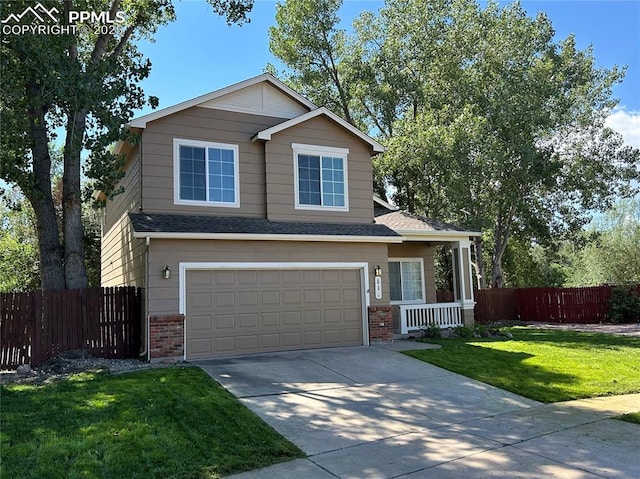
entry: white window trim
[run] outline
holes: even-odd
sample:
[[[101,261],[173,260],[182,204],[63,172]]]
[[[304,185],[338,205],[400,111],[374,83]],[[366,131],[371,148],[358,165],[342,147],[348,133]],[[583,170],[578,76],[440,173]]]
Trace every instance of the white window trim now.
[[[186,139],[174,138],[173,143],[173,153],[174,203],[176,205],[182,205],[212,207],[217,207],[240,208],[240,203],[239,161],[239,145],[214,142]],[[235,200],[233,203],[225,202],[186,200],[180,198],[180,167],[179,146],[188,146],[204,148],[206,152],[207,148],[220,148],[232,150],[234,153],[234,178]],[[205,173],[207,181],[206,186],[206,194],[209,195],[208,175],[209,169],[209,163],[206,159],[208,154],[205,153]]]
[[[293,155],[294,183],[295,209],[304,210],[329,211],[334,211],[349,212],[348,172],[348,159],[349,149],[343,148],[313,145],[292,143]],[[345,206],[341,207],[316,205],[308,205],[300,204],[299,199],[299,181],[298,158],[298,154],[305,154],[317,156],[338,156],[343,158],[344,180],[344,190]],[[320,170],[320,193],[322,202],[322,167]]]
[[[421,273],[422,295],[422,299],[416,300],[410,300],[390,301],[390,305],[411,304],[422,304],[426,303],[426,290],[424,268],[424,259],[420,257],[403,257],[399,258],[388,258],[388,263],[395,262],[420,262]],[[389,277],[389,282],[391,279]],[[402,275],[402,268],[401,273]]]

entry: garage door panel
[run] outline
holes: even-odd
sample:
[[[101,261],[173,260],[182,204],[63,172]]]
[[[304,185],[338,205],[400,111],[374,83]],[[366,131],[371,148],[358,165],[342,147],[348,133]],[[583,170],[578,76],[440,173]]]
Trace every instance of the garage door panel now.
[[[281,270],[282,284],[293,284],[297,285],[301,283],[301,271],[295,270]]]
[[[280,296],[280,291],[261,291],[261,305],[266,306],[274,305],[279,306],[281,301]]]
[[[262,334],[262,345],[263,349],[276,349],[280,348],[280,334]]]
[[[323,335],[323,331],[319,330],[315,331],[306,331],[304,334],[304,345],[308,346],[313,345],[318,345],[322,344]]]
[[[282,334],[282,345],[285,347],[289,347],[302,346],[301,339],[301,332],[286,332]]]
[[[258,350],[258,335],[248,335],[244,336],[238,336],[238,349],[242,352],[253,352]]]
[[[192,329],[195,331],[211,331],[213,324],[211,315],[207,315],[199,316],[194,315],[189,318],[192,324]]]
[[[224,355],[333,346],[362,344],[362,296],[359,270],[319,269],[305,270],[230,270],[188,271],[186,280],[187,353],[189,359],[203,358]]]
[[[239,328],[258,328],[258,319],[259,313],[255,312],[253,313],[248,313],[238,314],[239,324]]]
[[[355,342],[357,341],[361,341],[362,337],[362,332],[361,328],[354,328],[352,329],[344,329],[343,332],[343,341],[349,343]]]
[[[213,329],[222,329],[220,330],[228,329],[232,329],[236,327],[235,314],[215,314],[215,323],[211,325]]]
[[[342,290],[342,302],[352,304],[360,302],[360,297],[361,293],[358,289],[354,288],[346,288]]]
[[[304,303],[309,304],[322,304],[322,291],[319,289],[308,289],[303,291],[303,299]]]
[[[302,324],[302,313],[299,311],[284,311],[283,314],[283,325],[287,326],[298,325]]]
[[[304,314],[304,324],[307,325],[317,325],[322,323],[322,311],[318,310],[314,311],[306,311]]]
[[[261,318],[262,316],[262,327],[268,327],[279,326],[281,322],[280,316],[281,316],[280,312],[263,312]]]
[[[213,354],[218,353],[233,353],[236,349],[235,340],[235,336],[230,336],[226,337],[217,337],[213,342],[215,346],[215,350],[212,351]]]
[[[325,324],[338,323],[342,323],[343,315],[341,309],[326,309],[323,311],[324,321]]]
[[[301,292],[298,290],[284,290],[283,293],[283,304],[288,305],[299,305],[301,302]]]
[[[195,270],[190,274],[189,278],[190,280],[188,284],[194,286],[211,285],[212,280],[210,271],[203,271]]]
[[[230,306],[235,306],[236,301],[235,300],[235,292],[225,292],[223,293],[214,293],[215,303],[213,306],[215,309],[222,308]]]
[[[191,352],[196,355],[201,354],[208,354],[212,351],[211,342],[211,338],[198,338],[193,340],[190,344]]]
[[[239,292],[238,295],[239,297],[238,304],[240,307],[245,306],[258,306],[258,291],[246,291],[244,292]]]
[[[220,270],[208,272],[212,278],[212,283],[217,287],[232,286],[236,284],[235,272],[231,270]]]
[[[191,304],[196,308],[211,308],[212,304],[211,292],[204,292],[202,293],[192,293],[190,299]]]

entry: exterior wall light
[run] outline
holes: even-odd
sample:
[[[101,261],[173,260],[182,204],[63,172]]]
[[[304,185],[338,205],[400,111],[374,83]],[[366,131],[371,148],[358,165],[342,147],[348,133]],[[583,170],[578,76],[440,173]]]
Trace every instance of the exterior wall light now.
[[[377,265],[374,270],[374,273],[376,277],[380,277],[382,274],[382,270],[380,266],[378,265]]]
[[[168,265],[164,265],[162,272],[162,278],[166,279],[170,279],[171,277],[171,270]]]

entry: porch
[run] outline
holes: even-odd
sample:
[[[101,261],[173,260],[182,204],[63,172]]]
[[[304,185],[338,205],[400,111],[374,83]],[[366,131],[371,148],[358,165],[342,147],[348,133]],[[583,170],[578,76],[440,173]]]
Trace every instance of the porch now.
[[[447,303],[417,304],[402,304],[393,306],[394,330],[395,333],[404,335],[417,332],[430,325],[435,325],[443,329],[464,326],[464,318],[462,304],[458,302],[449,302]]]

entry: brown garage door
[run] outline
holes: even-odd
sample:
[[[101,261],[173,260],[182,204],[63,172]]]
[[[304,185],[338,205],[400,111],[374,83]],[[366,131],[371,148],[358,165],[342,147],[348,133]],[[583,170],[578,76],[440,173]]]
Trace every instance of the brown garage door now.
[[[187,359],[251,353],[362,344],[362,290],[359,270],[328,269],[324,270],[306,269],[302,270],[189,270],[186,277]]]

